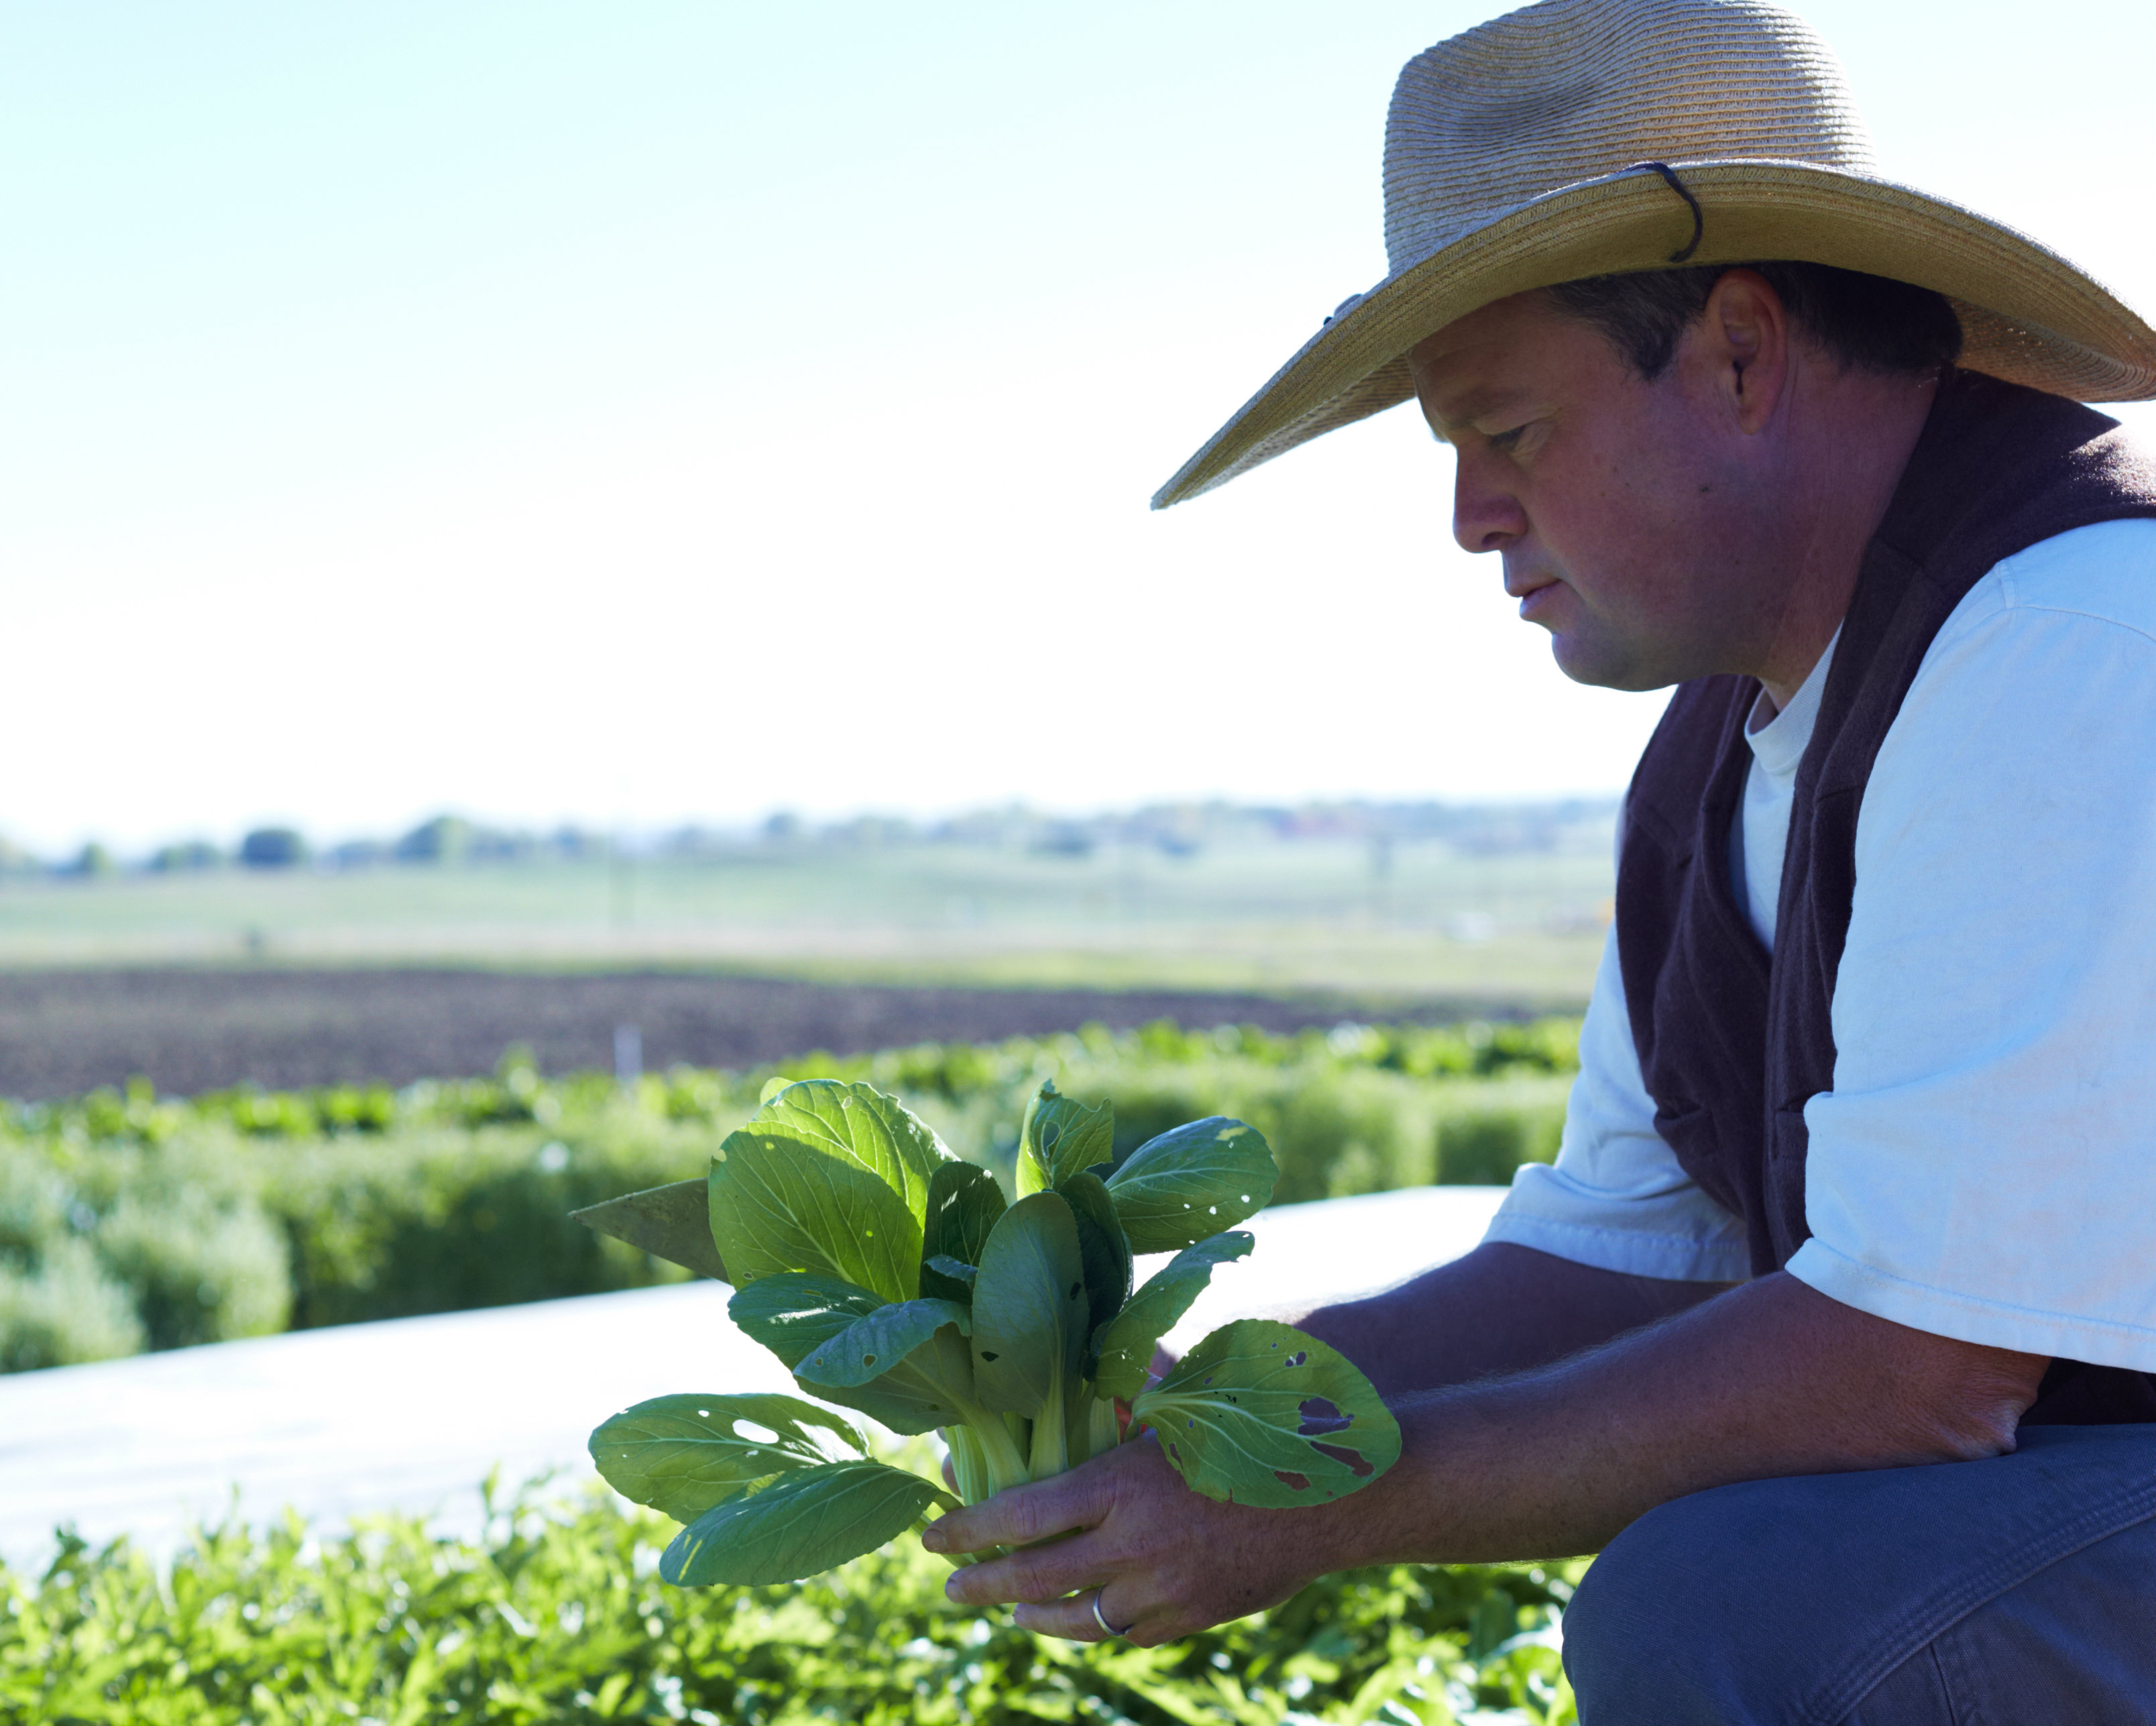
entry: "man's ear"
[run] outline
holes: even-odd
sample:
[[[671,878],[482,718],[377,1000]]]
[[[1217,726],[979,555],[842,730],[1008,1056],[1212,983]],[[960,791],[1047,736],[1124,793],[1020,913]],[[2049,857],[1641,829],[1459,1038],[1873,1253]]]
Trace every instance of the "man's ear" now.
[[[1757,271],[1738,268],[1726,272],[1714,286],[1696,330],[1697,360],[1736,429],[1747,434],[1757,434],[1768,424],[1789,386],[1791,359],[1790,326],[1787,307],[1772,286]]]

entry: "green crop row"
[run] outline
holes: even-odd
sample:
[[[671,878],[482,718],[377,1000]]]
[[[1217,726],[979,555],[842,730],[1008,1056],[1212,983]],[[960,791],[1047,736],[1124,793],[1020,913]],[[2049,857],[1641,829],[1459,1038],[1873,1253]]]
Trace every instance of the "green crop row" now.
[[[645,1085],[644,1095],[672,1119],[713,1119],[744,1084],[752,1095],[771,1074],[870,1079],[908,1095],[958,1102],[1055,1063],[1081,1061],[1178,1066],[1232,1057],[1256,1066],[1391,1072],[1421,1079],[1562,1075],[1577,1070],[1578,1020],[1555,1016],[1523,1024],[1476,1022],[1447,1026],[1343,1025],[1280,1035],[1249,1025],[1189,1030],[1165,1020],[1118,1034],[1094,1024],[1067,1036],[1011,1039],[999,1044],[932,1043],[853,1057],[814,1051],[796,1060],[737,1073],[681,1066]],[[588,1072],[554,1078],[541,1074],[527,1051],[512,1049],[490,1078],[423,1081],[407,1087],[337,1086],[280,1092],[245,1086],[183,1100],[160,1099],[146,1080],[49,1104],[0,1102],[0,1140],[38,1138],[73,1143],[161,1143],[193,1127],[223,1124],[254,1137],[297,1138],[351,1132],[382,1133],[405,1128],[549,1121],[607,1100],[615,1086],[610,1076]]]
[[[52,1105],[0,1105],[0,1370],[17,1370],[311,1326],[475,1307],[645,1285],[680,1273],[567,1220],[575,1207],[701,1173],[718,1141],[750,1113],[771,1071],[678,1069],[623,1087],[606,1075],[547,1076],[514,1050],[493,1076],[388,1089],[228,1092],[186,1102],[157,1098],[145,1084]],[[1214,1112],[1243,1119],[1265,1133],[1281,1169],[1276,1204],[1439,1182],[1504,1182],[1522,1162],[1554,1154],[1577,1025],[1550,1020],[1537,1026],[1350,1028],[1282,1038],[1244,1028],[1194,1033],[1168,1025],[978,1045],[929,1045],[853,1057],[814,1054],[783,1064],[787,1076],[863,1079],[902,1097],[960,1153],[1009,1174],[1025,1100],[1046,1076],[1073,1097],[1115,1103],[1119,1153],[1173,1125]]]
[[[1576,1718],[1553,1633],[1579,1567],[1383,1567],[1325,1577],[1281,1607],[1157,1649],[1061,1643],[951,1609],[942,1594],[947,1568],[908,1539],[814,1580],[788,1587],[678,1590],[659,1583],[654,1562],[672,1525],[602,1503],[541,1511],[522,1500],[494,1508],[478,1540],[432,1537],[417,1522],[385,1518],[346,1537],[317,1542],[296,1523],[260,1533],[237,1526],[205,1532],[163,1572],[124,1544],[95,1552],[70,1539],[41,1578],[0,1569],[0,1722],[170,1726],[330,1726],[330,1723],[687,1721],[732,1726],[1027,1726],[1050,1722],[1155,1726],[1235,1726],[1499,1719],[1560,1726]]]

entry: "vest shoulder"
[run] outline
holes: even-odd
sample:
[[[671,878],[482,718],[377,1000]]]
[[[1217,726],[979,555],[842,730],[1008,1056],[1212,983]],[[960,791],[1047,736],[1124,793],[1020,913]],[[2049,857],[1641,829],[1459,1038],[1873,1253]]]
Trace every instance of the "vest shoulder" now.
[[[1959,372],[1945,381],[1878,537],[1959,590],[1996,562],[2048,538],[2096,521],[2156,516],[2156,461],[2114,420],[2077,402],[1972,372]]]
[[[1672,836],[1689,830],[1703,792],[1732,732],[1749,710],[1759,687],[1755,679],[1722,674],[1678,684],[1641,757],[1625,799],[1627,825],[1638,819]]]

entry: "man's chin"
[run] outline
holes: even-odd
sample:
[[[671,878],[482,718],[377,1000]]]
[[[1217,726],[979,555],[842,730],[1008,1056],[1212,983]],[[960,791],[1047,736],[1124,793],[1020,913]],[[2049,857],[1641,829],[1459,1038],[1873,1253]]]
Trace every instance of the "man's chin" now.
[[[1584,685],[1628,692],[1646,692],[1670,686],[1681,679],[1644,660],[1640,655],[1625,653],[1609,644],[1585,640],[1573,634],[1552,631],[1552,654],[1557,665],[1570,681]]]

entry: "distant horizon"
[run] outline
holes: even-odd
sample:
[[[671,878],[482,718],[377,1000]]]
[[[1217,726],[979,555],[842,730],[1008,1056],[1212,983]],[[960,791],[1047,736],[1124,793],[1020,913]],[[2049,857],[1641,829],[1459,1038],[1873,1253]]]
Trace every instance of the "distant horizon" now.
[[[164,867],[235,866],[250,835],[296,834],[310,864],[335,866],[340,852],[347,864],[413,860],[394,853],[439,823],[455,824],[482,843],[514,841],[567,855],[576,843],[602,856],[615,847],[630,854],[688,853],[698,840],[736,846],[793,838],[815,843],[857,842],[880,826],[885,841],[1005,843],[966,836],[965,829],[983,830],[988,823],[1030,824],[1034,829],[1124,827],[1144,831],[1172,815],[1240,817],[1248,824],[1289,818],[1376,814],[1397,833],[1399,818],[1412,814],[1594,818],[1617,810],[1621,793],[1583,792],[1520,797],[1378,797],[1350,794],[1258,799],[1219,797],[1153,799],[1077,809],[1009,800],[912,811],[875,807],[838,811],[777,807],[746,819],[705,819],[643,824],[603,823],[574,819],[501,820],[448,807],[386,830],[315,831],[298,823],[267,823],[220,830],[204,823],[127,844],[95,834],[51,849],[27,845],[0,824],[0,873],[10,869],[66,874],[93,847],[111,865],[129,871],[153,868],[161,856],[195,848],[217,855],[193,863],[174,860]],[[1338,836],[1359,836],[1371,830],[1336,824]],[[780,824],[791,823],[798,832],[783,835]]]

